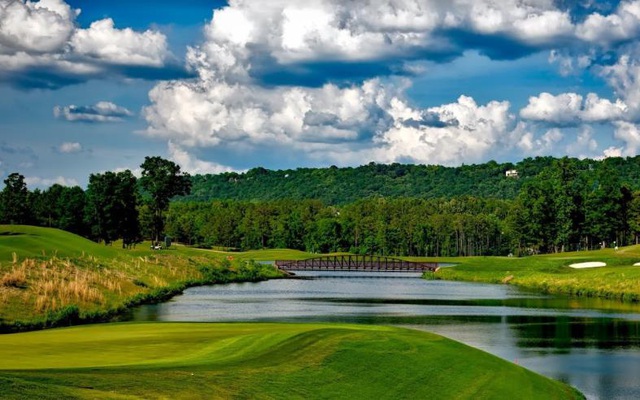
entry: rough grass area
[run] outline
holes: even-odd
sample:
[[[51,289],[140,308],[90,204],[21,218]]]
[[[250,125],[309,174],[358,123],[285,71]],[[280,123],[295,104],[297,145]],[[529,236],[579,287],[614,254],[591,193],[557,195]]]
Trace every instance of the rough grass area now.
[[[435,275],[428,274],[430,278],[504,284],[512,284],[542,292],[613,299],[629,302],[640,302],[640,267],[632,265],[640,260],[640,246],[632,246],[617,250],[609,249],[595,251],[567,253],[519,258],[497,257],[482,257],[454,258],[439,260],[458,264],[454,267],[441,268]],[[596,261],[607,263],[606,267],[583,269],[573,269],[568,266],[575,263]]]
[[[220,324],[198,323],[147,323],[96,325],[0,336],[0,399],[38,398],[43,399],[78,398],[124,399],[195,398],[220,399],[238,398],[267,399],[506,399],[574,399],[583,397],[572,388],[465,345],[428,333],[388,327],[309,324]]]
[[[170,249],[159,251],[151,250],[148,245],[139,245],[136,249],[126,250],[116,243],[112,246],[100,245],[78,236],[60,230],[34,227],[0,225],[0,331],[32,329],[111,319],[131,306],[147,302],[162,301],[192,285],[238,281],[254,281],[281,275],[271,266],[257,264],[244,259],[234,259],[223,254],[202,251],[175,246]]]

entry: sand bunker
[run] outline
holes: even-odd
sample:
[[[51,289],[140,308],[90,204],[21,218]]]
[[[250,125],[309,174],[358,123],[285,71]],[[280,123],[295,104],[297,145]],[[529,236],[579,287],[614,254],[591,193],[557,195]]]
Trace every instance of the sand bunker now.
[[[569,267],[579,269],[586,268],[605,267],[607,263],[601,262],[584,262],[582,263],[576,263],[569,265]]]

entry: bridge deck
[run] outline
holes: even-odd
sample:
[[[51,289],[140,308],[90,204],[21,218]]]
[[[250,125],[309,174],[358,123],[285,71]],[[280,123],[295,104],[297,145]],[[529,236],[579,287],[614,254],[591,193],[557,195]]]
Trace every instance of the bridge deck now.
[[[289,271],[359,271],[382,272],[414,272],[435,271],[439,268],[437,263],[414,262],[383,257],[365,256],[355,256],[348,255],[344,256],[331,256],[319,257],[302,260],[276,260],[275,264],[279,269]]]

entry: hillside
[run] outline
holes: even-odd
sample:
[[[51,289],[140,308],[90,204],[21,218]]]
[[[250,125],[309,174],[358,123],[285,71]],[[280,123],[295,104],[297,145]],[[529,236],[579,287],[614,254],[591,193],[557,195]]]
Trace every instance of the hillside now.
[[[372,163],[358,167],[301,168],[293,170],[269,170],[262,168],[255,168],[243,173],[225,173],[214,175],[197,175],[192,177],[192,190],[190,195],[177,199],[183,201],[235,200],[264,201],[283,199],[318,199],[329,205],[349,204],[361,199],[375,197],[453,198],[461,196],[470,196],[486,198],[512,199],[518,194],[523,184],[529,181],[554,162],[554,157],[536,157],[523,160],[517,163],[497,163],[493,161],[482,164],[448,167],[435,165],[381,164]],[[586,159],[576,161],[582,170],[596,170],[606,164],[619,172],[621,180],[629,184],[634,189],[640,188],[640,156],[632,158],[610,158],[602,161]],[[505,176],[506,171],[515,169],[518,173],[518,178],[509,178]]]
[[[0,225],[0,263],[12,260],[14,255],[20,259],[36,257],[56,256],[60,258],[67,257],[79,257],[83,254],[106,257],[114,257],[118,251],[111,246],[103,246],[83,237],[58,229],[18,225]]]
[[[280,324],[146,323],[100,325],[0,336],[0,397],[4,399],[36,398],[41,399],[77,398],[126,399],[174,398],[253,399],[396,399],[400,398],[465,399],[516,398],[521,399],[580,399],[582,395],[565,384],[543,377],[516,365],[462,344],[429,333],[390,327],[340,325]]]
[[[86,322],[109,320],[124,312],[128,308],[142,303],[160,301],[178,293],[188,286],[233,281],[253,281],[280,275],[273,268],[239,259],[231,261],[226,259],[223,254],[175,246],[162,251],[150,250],[148,242],[128,251],[115,244],[111,246],[100,245],[76,235],[57,229],[15,225],[0,225],[0,332],[10,332]]]

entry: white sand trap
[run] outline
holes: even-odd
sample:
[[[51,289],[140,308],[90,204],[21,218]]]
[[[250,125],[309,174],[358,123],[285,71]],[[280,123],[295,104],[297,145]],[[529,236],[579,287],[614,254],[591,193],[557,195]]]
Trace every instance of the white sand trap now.
[[[640,262],[633,264],[633,266],[640,266]]]
[[[606,266],[606,263],[602,262],[585,262],[581,263],[576,263],[569,265],[569,267],[577,269],[587,268],[604,267]]]

